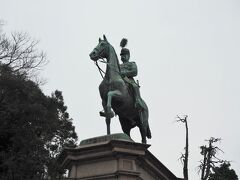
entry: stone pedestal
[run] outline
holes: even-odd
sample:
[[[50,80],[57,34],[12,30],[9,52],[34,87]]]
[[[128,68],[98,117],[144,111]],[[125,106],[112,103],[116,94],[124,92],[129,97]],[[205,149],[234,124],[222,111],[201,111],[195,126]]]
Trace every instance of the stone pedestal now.
[[[178,178],[168,169],[153,155],[147,150],[150,145],[138,143],[133,142],[127,135],[123,134],[114,134],[112,135],[104,136],[88,139],[81,142],[79,148],[64,149],[59,158],[59,163],[62,168],[69,170],[69,174],[67,179],[82,180],[151,180],[177,180]]]

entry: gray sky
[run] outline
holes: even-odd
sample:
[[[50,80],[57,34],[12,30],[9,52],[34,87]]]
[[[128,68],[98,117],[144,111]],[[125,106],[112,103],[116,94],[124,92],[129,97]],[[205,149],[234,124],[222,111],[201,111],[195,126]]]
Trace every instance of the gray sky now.
[[[47,79],[47,84],[42,87],[43,91],[49,95],[56,89],[63,91],[65,101],[77,131],[80,140],[106,134],[106,126],[103,118],[99,117],[98,113],[102,108],[98,90],[98,86],[101,81],[101,77],[93,62],[89,59],[89,54],[98,42],[98,38],[105,34],[119,55],[120,49],[119,44],[122,38],[126,37],[129,41],[128,46],[131,52],[131,60],[137,62],[139,73],[137,78],[140,82],[142,96],[148,105],[150,113],[149,120],[153,138],[147,142],[152,146],[148,149],[177,176],[182,177],[182,166],[178,160],[185,145],[185,130],[183,124],[174,123],[176,115],[189,114],[190,152],[189,167],[191,180],[198,179],[197,170],[201,157],[199,153],[199,146],[207,143],[203,140],[213,137],[220,137],[224,140],[218,145],[225,153],[218,156],[224,159],[230,160],[233,168],[240,175],[240,126],[239,118],[240,102],[239,63],[240,53],[240,1],[234,0],[171,0],[167,1],[159,0],[123,0],[119,1],[107,0],[43,0],[39,1],[27,0],[1,0],[0,17],[7,23],[4,27],[4,32],[19,31],[26,31],[33,37],[40,40],[39,48],[47,52],[49,63],[40,75]],[[113,118],[111,126],[112,133],[122,132],[118,119]],[[135,141],[140,142],[140,135],[138,129],[134,129],[131,136]]]

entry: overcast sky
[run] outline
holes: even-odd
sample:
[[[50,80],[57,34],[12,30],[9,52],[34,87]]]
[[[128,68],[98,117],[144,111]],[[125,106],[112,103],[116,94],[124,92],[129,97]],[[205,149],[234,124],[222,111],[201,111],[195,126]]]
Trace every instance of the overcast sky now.
[[[179,159],[185,144],[185,130],[183,124],[175,123],[176,115],[189,115],[190,156],[189,161],[190,178],[194,180],[199,179],[197,172],[197,167],[201,158],[199,146],[206,144],[205,139],[212,137],[222,138],[222,142],[218,145],[225,153],[219,153],[219,157],[231,161],[232,166],[240,177],[240,84],[239,80],[240,74],[240,1],[236,0],[144,0],[123,0],[119,1],[107,0],[24,0],[1,0],[0,13],[0,19],[5,21],[4,31],[9,33],[13,31],[22,31],[27,32],[34,38],[40,40],[39,48],[46,52],[49,63],[40,74],[48,81],[42,88],[45,94],[50,95],[56,88],[62,91],[80,141],[84,139],[106,134],[106,126],[103,118],[99,117],[98,112],[102,110],[98,87],[101,81],[101,77],[95,65],[89,58],[89,54],[98,43],[98,39],[104,33],[119,55],[120,49],[119,44],[123,36],[129,40],[128,47],[131,52],[131,60],[137,63],[139,72],[137,78],[141,86],[141,95],[148,105],[150,113],[149,121],[153,138],[147,142],[152,146],[148,149],[178,177],[182,177],[182,167]],[[118,119],[114,118],[111,125],[112,133],[122,132]],[[135,128],[132,132],[132,138],[137,142],[141,141],[139,130]]]

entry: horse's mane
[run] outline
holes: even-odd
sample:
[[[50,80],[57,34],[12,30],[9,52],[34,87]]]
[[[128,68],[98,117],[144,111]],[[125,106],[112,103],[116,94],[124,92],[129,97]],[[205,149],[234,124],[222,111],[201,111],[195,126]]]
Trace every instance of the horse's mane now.
[[[114,54],[117,61],[118,68],[120,73],[121,73],[120,63],[119,62],[118,57],[115,50],[113,46],[109,43],[109,44],[112,49]]]

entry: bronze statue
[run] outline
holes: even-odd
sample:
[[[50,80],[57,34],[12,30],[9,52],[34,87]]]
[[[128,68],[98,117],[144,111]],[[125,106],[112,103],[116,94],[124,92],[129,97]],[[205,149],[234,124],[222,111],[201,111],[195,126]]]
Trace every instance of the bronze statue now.
[[[140,97],[139,88],[136,90],[134,86],[135,82],[133,77],[137,75],[137,67],[135,63],[127,63],[129,59],[130,55],[122,53],[121,58],[124,63],[120,66],[117,55],[113,47],[107,40],[104,35],[102,41],[99,37],[99,43],[93,50],[90,54],[90,58],[97,63],[98,60],[106,58],[107,62],[103,61],[101,62],[105,62],[107,66],[105,75],[102,82],[99,86],[100,95],[102,100],[102,104],[104,109],[104,113],[100,113],[100,115],[105,116],[107,127],[107,134],[110,134],[110,123],[111,119],[114,115],[112,109],[119,118],[122,128],[123,132],[129,136],[130,136],[130,130],[137,126],[139,127],[142,139],[142,143],[146,143],[146,137],[151,139],[151,133],[148,122],[148,109],[146,103]],[[130,76],[127,72],[123,72],[127,69],[132,69],[134,72],[131,71]],[[127,57],[124,56],[127,55]]]

